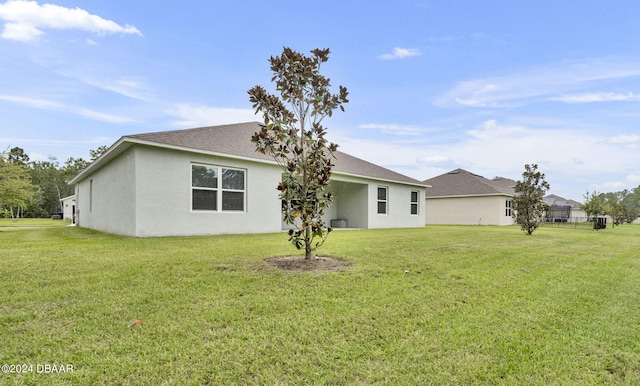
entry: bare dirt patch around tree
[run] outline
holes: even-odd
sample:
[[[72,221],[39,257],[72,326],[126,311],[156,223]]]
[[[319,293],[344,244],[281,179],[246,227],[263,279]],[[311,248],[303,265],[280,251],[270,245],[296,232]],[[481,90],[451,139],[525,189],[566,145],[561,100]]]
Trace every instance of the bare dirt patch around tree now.
[[[317,273],[328,272],[342,272],[350,268],[351,263],[345,260],[324,256],[320,256],[307,260],[302,256],[288,256],[284,257],[276,257],[265,259],[265,262],[269,265],[286,271],[295,272],[313,272]]]

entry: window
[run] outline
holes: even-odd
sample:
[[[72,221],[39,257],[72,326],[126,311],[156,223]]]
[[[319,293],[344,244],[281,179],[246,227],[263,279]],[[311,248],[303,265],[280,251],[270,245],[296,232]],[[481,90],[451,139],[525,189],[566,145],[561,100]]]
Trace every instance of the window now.
[[[245,171],[237,169],[223,168],[214,166],[200,165],[193,164],[191,170],[192,202],[192,210],[197,211],[244,211],[245,203]]]
[[[377,190],[377,213],[380,214],[387,214],[388,198],[388,188],[386,187],[378,187]]]
[[[92,213],[93,199],[93,180],[92,178],[89,182],[89,212]]]
[[[411,215],[418,215],[419,209],[418,203],[419,201],[419,192],[417,191],[411,191],[411,195],[410,212]]]
[[[510,217],[512,214],[512,201],[510,200],[506,200],[506,205],[505,216]]]

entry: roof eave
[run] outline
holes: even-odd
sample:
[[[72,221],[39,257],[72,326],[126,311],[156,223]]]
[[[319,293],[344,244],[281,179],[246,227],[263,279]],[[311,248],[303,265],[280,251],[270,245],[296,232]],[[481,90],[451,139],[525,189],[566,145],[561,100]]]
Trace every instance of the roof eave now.
[[[127,137],[121,137],[117,142],[110,147],[94,161],[86,168],[79,173],[79,174],[67,183],[70,185],[74,185],[81,181],[98,169],[104,164],[108,162],[126,150],[130,145],[125,147],[124,148],[122,144],[127,142]]]
[[[81,181],[120,154],[135,144],[157,147],[168,149],[229,158],[260,163],[265,164],[278,165],[274,160],[270,160],[236,155],[227,153],[208,151],[191,147],[167,144],[124,136],[122,137],[104,153],[79,174],[71,180],[68,184],[73,185]],[[387,179],[359,174],[343,172],[333,170],[332,174],[340,176],[356,177],[365,179],[413,186],[417,186],[425,188],[430,188],[431,186],[416,180],[415,183],[407,181]]]
[[[458,198],[479,197],[485,197],[500,196],[513,197],[514,195],[515,194],[503,193],[490,193],[486,194],[473,194],[455,195],[433,196],[429,196],[425,197],[428,199],[433,198]]]
[[[419,181],[414,182],[408,181],[396,180],[364,175],[358,174],[353,173],[343,172],[332,170],[333,175],[349,177],[353,177],[382,182],[394,183],[404,185],[415,186],[423,188],[431,188],[432,186],[423,183]]]

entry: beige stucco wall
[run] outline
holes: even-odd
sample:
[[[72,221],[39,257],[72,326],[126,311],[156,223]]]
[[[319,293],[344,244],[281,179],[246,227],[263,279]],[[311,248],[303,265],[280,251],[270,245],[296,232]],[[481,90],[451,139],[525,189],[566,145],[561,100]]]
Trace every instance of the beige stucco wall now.
[[[425,200],[426,220],[426,224],[483,225],[512,225],[513,221],[512,217],[506,215],[506,200],[510,200],[510,197],[501,195],[495,195],[493,196],[479,196],[459,197],[437,198],[428,198]]]

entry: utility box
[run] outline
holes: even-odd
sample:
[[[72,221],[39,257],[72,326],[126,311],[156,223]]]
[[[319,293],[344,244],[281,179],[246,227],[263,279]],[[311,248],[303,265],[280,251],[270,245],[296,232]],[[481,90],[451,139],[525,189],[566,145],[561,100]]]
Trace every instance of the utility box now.
[[[331,227],[334,228],[348,228],[348,220],[346,219],[332,219],[330,222]]]

